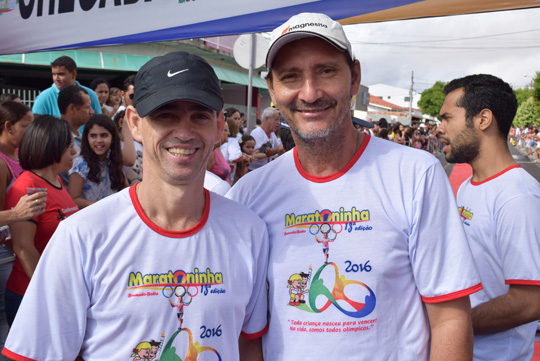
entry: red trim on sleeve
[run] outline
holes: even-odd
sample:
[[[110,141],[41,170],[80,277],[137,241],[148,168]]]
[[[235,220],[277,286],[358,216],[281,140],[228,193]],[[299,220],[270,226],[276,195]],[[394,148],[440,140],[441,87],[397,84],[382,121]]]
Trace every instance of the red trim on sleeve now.
[[[15,353],[9,350],[5,347],[4,347],[2,351],[2,354],[10,359],[18,361],[38,361]]]
[[[520,168],[522,167],[518,164],[511,166],[492,176],[482,181],[478,182],[476,182],[471,179],[471,184],[475,186],[480,185],[496,178],[500,176],[510,170],[516,168]]]
[[[300,174],[306,179],[313,182],[318,183],[323,183],[332,181],[340,177],[348,172],[360,157],[370,141],[371,135],[364,132],[364,138],[359,148],[354,155],[345,166],[345,167],[333,174],[326,176],[320,177],[312,175],[308,173],[303,169],[301,164],[298,158],[297,151],[296,146],[293,151],[293,154],[296,167]]]
[[[268,330],[269,326],[268,322],[264,329],[256,333],[250,334],[246,333],[242,331],[241,334],[241,336],[245,338],[250,340],[259,338],[263,336]]]
[[[155,224],[147,217],[142,208],[138,199],[136,192],[136,187],[141,183],[139,182],[130,187],[129,194],[135,209],[137,213],[141,219],[146,225],[159,234],[167,237],[176,238],[185,238],[193,235],[200,231],[205,225],[208,219],[210,207],[210,194],[208,190],[204,189],[205,195],[205,204],[202,216],[199,222],[195,226],[190,229],[183,231],[172,231],[161,228]]]
[[[505,280],[505,284],[510,285],[523,285],[540,286],[540,281],[530,280],[511,279],[509,280]]]
[[[426,297],[422,296],[423,303],[436,303],[454,300],[477,292],[483,288],[482,284],[478,282],[478,284],[469,288],[451,293],[444,295],[432,297]]]

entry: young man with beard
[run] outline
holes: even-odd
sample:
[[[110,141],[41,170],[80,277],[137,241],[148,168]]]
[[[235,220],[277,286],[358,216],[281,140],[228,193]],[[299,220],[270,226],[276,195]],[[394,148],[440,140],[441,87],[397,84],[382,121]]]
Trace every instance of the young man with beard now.
[[[150,60],[137,73],[133,103],[126,108],[126,119],[134,138],[144,143],[145,175],[142,181],[91,206],[62,222],[40,260],[2,353],[13,360],[73,360],[80,354],[84,360],[126,360],[147,345],[145,353],[151,352],[150,340],[163,339],[160,360],[193,360],[197,359],[252,360],[251,351],[260,351],[250,339],[260,337],[265,331],[267,322],[266,275],[268,240],[264,222],[247,208],[203,188],[206,165],[223,128],[222,108],[223,102],[219,81],[212,67],[201,57],[183,52],[173,52]]]
[[[480,74],[453,80],[445,88],[446,99],[440,112],[442,121],[437,130],[439,139],[447,145],[445,149],[446,161],[453,163],[467,163],[472,166],[473,175],[462,184],[457,195],[457,201],[463,222],[480,275],[484,289],[471,296],[473,329],[475,334],[474,359],[479,361],[514,360],[531,360],[534,350],[534,337],[540,313],[540,221],[540,184],[515,162],[507,146],[507,136],[517,109],[517,102],[511,87],[500,79],[490,75]]]
[[[479,290],[481,286],[459,217],[448,181],[439,161],[428,153],[405,147],[357,131],[351,119],[350,104],[360,85],[360,65],[340,24],[325,15],[304,13],[295,16],[272,32],[266,63],[269,70],[267,82],[273,102],[291,128],[296,147],[269,164],[245,175],[227,195],[253,209],[268,225],[270,238],[269,280],[269,330],[263,341],[265,360],[315,360],[324,357],[337,360],[470,360],[472,353],[469,294]],[[313,270],[304,303],[291,305],[288,289],[291,274],[311,266]],[[320,239],[326,236],[332,242],[332,252],[327,263],[314,236]]]

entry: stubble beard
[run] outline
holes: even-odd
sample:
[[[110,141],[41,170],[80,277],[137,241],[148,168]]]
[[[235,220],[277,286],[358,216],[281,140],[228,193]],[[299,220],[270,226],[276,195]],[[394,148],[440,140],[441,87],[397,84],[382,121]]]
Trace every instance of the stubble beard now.
[[[450,163],[465,163],[470,164],[478,157],[480,150],[480,146],[478,137],[474,129],[467,127],[456,135],[454,139],[451,143],[451,151],[445,155],[446,161]]]
[[[313,131],[305,131],[299,128],[295,122],[285,118],[292,131],[296,136],[296,142],[300,142],[304,146],[309,149],[315,150],[321,148],[334,149],[340,145],[343,141],[343,133],[341,125],[348,117],[350,109],[343,107],[339,109],[334,122],[330,123],[324,128]],[[312,109],[331,107],[336,107],[339,103],[334,100],[320,100],[313,103],[307,103],[303,102],[289,106],[289,111],[293,114],[299,109]]]

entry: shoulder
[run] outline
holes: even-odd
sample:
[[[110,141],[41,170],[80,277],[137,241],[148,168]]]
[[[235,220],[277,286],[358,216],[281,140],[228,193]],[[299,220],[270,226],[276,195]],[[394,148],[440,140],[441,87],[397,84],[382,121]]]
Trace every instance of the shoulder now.
[[[76,156],[73,160],[72,168],[69,170],[68,175],[70,175],[74,173],[78,173],[82,175],[84,179],[85,178],[89,171],[88,163],[87,162],[82,155],[78,155],[80,156]]]
[[[237,200],[244,199],[248,199],[268,196],[269,192],[276,193],[276,188],[280,182],[284,181],[286,177],[285,175],[289,175],[296,171],[293,154],[293,150],[290,150],[269,163],[261,167],[251,171],[238,180],[238,181],[227,194],[227,198]],[[246,204],[242,200],[241,203]]]
[[[259,227],[266,227],[263,221],[257,214],[247,207],[235,201],[215,193],[211,193],[211,208],[210,212],[214,213],[221,220],[233,226],[242,227],[246,227],[256,229]]]
[[[68,226],[73,223],[75,223],[77,229],[82,228],[87,229],[98,228],[102,230],[111,224],[118,223],[119,219],[119,214],[124,212],[129,209],[133,209],[132,202],[129,193],[129,187],[121,191],[104,198],[93,204],[79,211],[72,215],[64,221],[62,223],[66,222]],[[95,226],[99,224],[99,228]]]
[[[228,183],[213,173],[209,171],[206,171],[204,183],[204,187],[210,191],[224,196],[231,187]]]

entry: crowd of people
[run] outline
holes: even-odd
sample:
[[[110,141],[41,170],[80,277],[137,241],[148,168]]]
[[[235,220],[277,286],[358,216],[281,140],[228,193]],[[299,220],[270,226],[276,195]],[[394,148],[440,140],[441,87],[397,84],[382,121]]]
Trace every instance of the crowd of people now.
[[[196,359],[203,353],[225,360],[315,360],[324,355],[336,360],[531,360],[537,321],[540,317],[540,184],[515,163],[505,143],[509,134],[516,143],[538,136],[538,129],[509,131],[518,105],[511,87],[499,78],[483,74],[456,79],[446,85],[440,124],[390,124],[383,118],[374,123],[351,116],[350,102],[360,85],[360,64],[341,25],[323,14],[303,13],[293,17],[272,32],[266,60],[268,86],[273,105],[263,110],[258,128],[246,130],[244,115],[237,108],[225,108],[219,81],[212,67],[201,56],[177,51],[151,59],[117,91],[98,78],[87,88],[76,82],[76,66],[71,58],[62,57],[52,62],[53,85],[38,96],[32,110],[10,98],[0,103],[0,204],[0,226],[9,226],[0,249],[0,281],[7,323],[11,328],[2,354],[15,360]],[[458,190],[457,203],[441,163],[428,153],[440,152],[451,163],[470,163],[474,173]]]
[[[539,130],[537,125],[528,125],[524,127],[515,127],[511,128],[509,135],[510,142],[520,150],[523,154],[536,163],[540,163],[540,141]]]

